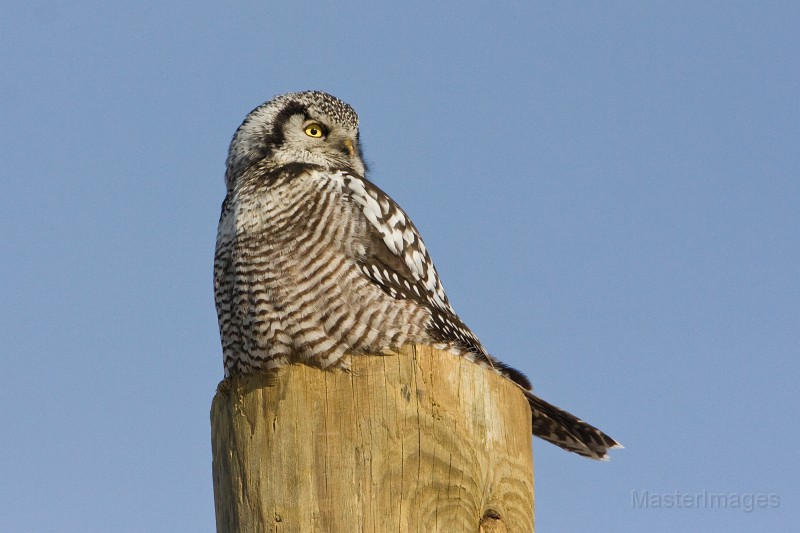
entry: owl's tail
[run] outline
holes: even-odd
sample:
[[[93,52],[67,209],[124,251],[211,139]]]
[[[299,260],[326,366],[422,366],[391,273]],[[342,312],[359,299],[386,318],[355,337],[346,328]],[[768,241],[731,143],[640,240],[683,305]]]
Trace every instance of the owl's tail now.
[[[564,449],[592,459],[608,460],[607,450],[615,448],[623,448],[618,442],[601,431],[571,414],[557,407],[546,402],[528,391],[524,391],[532,410],[532,418],[533,434]]]

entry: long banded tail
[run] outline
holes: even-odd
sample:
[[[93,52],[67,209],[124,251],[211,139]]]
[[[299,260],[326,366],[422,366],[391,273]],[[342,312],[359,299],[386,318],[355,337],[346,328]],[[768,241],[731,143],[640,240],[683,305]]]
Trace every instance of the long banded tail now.
[[[533,434],[566,450],[590,458],[600,460],[608,460],[607,450],[622,447],[618,442],[598,429],[569,413],[541,399],[530,392],[524,391],[532,410],[532,416]]]

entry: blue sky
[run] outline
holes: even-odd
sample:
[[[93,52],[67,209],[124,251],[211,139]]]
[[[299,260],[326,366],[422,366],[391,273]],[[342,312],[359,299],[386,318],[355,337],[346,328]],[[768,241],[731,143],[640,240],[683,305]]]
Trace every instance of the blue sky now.
[[[800,352],[800,9],[795,2],[424,3],[220,2],[24,2],[5,1],[0,24],[0,165],[2,169],[0,283],[0,530],[14,532],[212,532],[214,527],[208,412],[222,368],[211,282],[211,266],[228,140],[249,110],[279,92],[309,89],[327,90],[352,104],[361,115],[361,136],[374,181],[402,204],[423,234],[455,308],[493,354],[530,375],[540,395],[598,425],[626,445],[609,463],[590,462],[535,441],[537,531],[789,531],[798,523],[798,469]],[[696,494],[772,497],[765,509],[711,508]],[[692,504],[659,510],[633,504],[644,493],[661,499],[687,493]]]

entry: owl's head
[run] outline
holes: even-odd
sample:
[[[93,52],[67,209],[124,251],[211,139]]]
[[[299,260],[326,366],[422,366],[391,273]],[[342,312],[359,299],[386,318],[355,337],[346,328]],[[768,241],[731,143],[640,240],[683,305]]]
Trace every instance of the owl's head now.
[[[251,111],[237,130],[230,145],[227,161],[226,182],[230,190],[238,176],[254,165],[268,170],[292,163],[316,164],[326,168],[348,169],[363,176],[365,169],[359,142],[358,116],[351,106],[324,92],[311,91],[282,94]]]

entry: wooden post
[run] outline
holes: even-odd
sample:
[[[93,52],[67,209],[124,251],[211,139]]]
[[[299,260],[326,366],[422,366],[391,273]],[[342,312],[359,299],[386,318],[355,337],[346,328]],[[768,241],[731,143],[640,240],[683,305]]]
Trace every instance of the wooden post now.
[[[265,374],[234,378],[221,382],[211,408],[214,492],[218,533],[280,532],[371,533],[394,532],[532,532],[534,523],[530,409],[522,393],[511,382],[465,359],[424,346],[404,346],[399,356],[353,356],[351,372],[326,371],[298,364]]]

